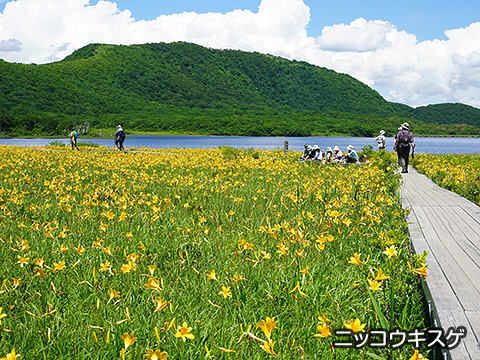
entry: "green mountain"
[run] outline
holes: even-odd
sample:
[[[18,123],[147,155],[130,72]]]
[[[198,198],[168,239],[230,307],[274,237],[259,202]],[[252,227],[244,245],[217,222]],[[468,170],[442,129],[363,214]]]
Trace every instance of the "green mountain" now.
[[[388,102],[375,91],[350,76],[303,62],[294,61],[263,54],[229,50],[215,50],[188,43],[161,43],[127,46],[92,44],[80,49],[60,62],[41,65],[12,64],[0,60],[0,134],[62,134],[73,125],[81,127],[83,131],[95,134],[96,129],[114,128],[120,122],[126,130],[225,135],[280,135],[295,136],[341,134],[359,136],[373,136],[381,128],[393,134],[401,122],[410,121],[416,132],[445,133],[453,131],[469,134],[480,134],[480,110],[460,104],[435,105],[416,109]]]

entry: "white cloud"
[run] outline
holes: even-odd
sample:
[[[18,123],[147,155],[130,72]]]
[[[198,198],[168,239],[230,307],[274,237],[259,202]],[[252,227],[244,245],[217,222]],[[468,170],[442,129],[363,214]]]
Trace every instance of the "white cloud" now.
[[[325,27],[318,38],[308,36],[307,31],[310,20],[310,10],[302,0],[263,0],[257,12],[246,10],[236,10],[225,14],[217,13],[199,14],[192,12],[170,15],[162,15],[153,20],[135,20],[129,10],[120,11],[115,3],[110,1],[100,1],[95,5],[90,5],[90,0],[15,0],[7,3],[4,11],[0,15],[0,58],[13,62],[42,63],[60,60],[78,48],[93,42],[120,44],[185,41],[220,49],[236,49],[262,52],[305,61],[351,75],[376,89],[389,100],[415,105],[437,102],[459,101],[480,107],[480,22],[464,28],[445,31],[447,39],[419,42],[413,34],[398,30],[394,24],[384,21],[359,18],[348,24],[338,24]]]

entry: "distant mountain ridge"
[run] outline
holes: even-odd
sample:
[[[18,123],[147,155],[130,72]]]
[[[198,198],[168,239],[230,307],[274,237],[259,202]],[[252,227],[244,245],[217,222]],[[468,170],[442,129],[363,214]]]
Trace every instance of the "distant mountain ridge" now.
[[[89,128],[109,128],[121,122],[129,130],[228,135],[324,135],[339,134],[359,136],[373,136],[381,127],[392,134],[401,122],[408,121],[414,125],[417,133],[445,133],[480,134],[480,109],[460,104],[440,104],[415,109],[405,105],[388,102],[375,91],[352,77],[306,63],[262,54],[231,50],[215,50],[188,43],[160,43],[128,46],[97,44],[87,45],[59,62],[42,65],[22,65],[0,61],[0,134],[19,133],[60,134],[72,125],[87,124]]]

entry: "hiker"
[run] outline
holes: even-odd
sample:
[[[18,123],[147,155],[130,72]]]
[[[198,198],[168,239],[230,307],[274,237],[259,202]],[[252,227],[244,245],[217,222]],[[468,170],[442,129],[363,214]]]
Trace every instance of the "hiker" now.
[[[312,148],[310,145],[306,144],[304,144],[304,150],[303,154],[300,159],[302,161],[307,161],[309,159]]]
[[[125,133],[122,128],[120,124],[119,126],[118,124],[115,136],[115,146],[121,151],[125,150],[124,149],[123,145],[125,138]]]
[[[398,150],[396,146],[396,142],[398,134],[402,129],[401,125],[398,129],[396,136],[395,134],[394,143],[394,150],[397,154],[397,162],[400,167],[401,165],[400,156]]]
[[[343,157],[343,152],[340,150],[338,146],[334,146],[334,158],[333,162],[341,162],[344,156]]]
[[[375,139],[376,143],[377,141],[379,151],[382,150],[386,149],[386,140],[385,135],[384,137],[385,131],[383,130],[381,130],[379,134]]]
[[[331,147],[328,147],[325,154],[325,162],[327,163],[331,163],[333,161],[334,157],[333,151]]]
[[[352,145],[349,145],[347,148],[348,151],[344,158],[345,158],[345,162],[348,164],[356,163],[359,161],[359,157],[357,153]]]
[[[70,138],[70,143],[73,151],[76,147],[77,151],[79,151],[79,149],[77,145],[78,134],[72,126],[71,131],[69,136]]]
[[[315,161],[321,161],[322,159],[322,153],[318,145],[314,145],[312,149],[312,152],[311,159]]]
[[[414,144],[413,134],[409,130],[409,124],[406,122],[401,125],[402,130],[399,131],[396,137],[395,147],[395,151],[397,151],[400,161],[400,165],[402,168],[402,173],[408,173],[408,167],[409,161],[410,149],[412,149],[412,153],[413,155],[415,145]]]

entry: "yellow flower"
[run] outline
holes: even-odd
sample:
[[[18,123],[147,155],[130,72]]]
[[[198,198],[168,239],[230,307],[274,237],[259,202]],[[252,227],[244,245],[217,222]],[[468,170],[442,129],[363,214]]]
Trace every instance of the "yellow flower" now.
[[[7,354],[6,357],[0,358],[0,360],[15,360],[21,355],[16,355],[14,347],[11,352],[12,353]]]
[[[332,321],[328,319],[324,313],[322,313],[322,315],[318,317],[318,319],[321,323],[326,324],[327,322],[331,322]]]
[[[277,356],[279,355],[275,354],[273,349],[275,342],[270,341],[267,345],[267,343],[265,344],[260,345],[261,348],[269,354],[273,356]]]
[[[310,275],[309,272],[309,266],[306,266],[304,269],[299,271],[301,273],[306,275]]]
[[[420,354],[417,350],[415,350],[413,356],[408,360],[421,360],[426,358]]]
[[[363,263],[360,259],[361,253],[360,254],[356,253],[354,253],[354,256],[349,258],[351,259],[347,262],[349,263],[357,265],[357,266]]]
[[[317,330],[318,328],[319,333],[314,335],[314,337],[329,337],[332,335],[330,331],[329,325],[325,324],[323,325],[318,325]]]
[[[378,271],[377,276],[373,279],[376,281],[382,281],[388,279],[390,279],[390,276],[384,275],[382,271],[382,269],[378,269]],[[370,270],[372,274],[373,277],[374,275],[374,274],[372,270]]]
[[[30,258],[23,256],[17,256],[17,258],[20,259],[16,262],[19,263],[22,268],[25,264],[28,264],[28,262],[30,259]]]
[[[348,329],[351,329],[353,333],[361,332],[365,332],[363,328],[367,325],[365,324],[361,324],[360,320],[358,318],[354,320],[350,320],[350,322],[348,323],[344,322],[344,327]]]
[[[137,339],[137,337],[134,337],[126,333],[125,332],[123,336],[120,336],[124,342],[124,348],[125,350],[133,344]]]
[[[414,269],[413,272],[420,275],[425,277],[426,279],[427,275],[427,269],[424,263],[420,268]]]
[[[397,250],[395,246],[393,245],[389,247],[386,247],[385,251],[383,251],[383,255],[384,253],[388,258],[389,259],[394,256],[397,256]]]
[[[170,303],[169,301],[165,301],[159,298],[155,299],[155,300],[157,304],[156,308],[154,312],[158,312],[162,310],[167,307]]]
[[[377,281],[368,279],[368,284],[369,282],[370,288],[373,292],[374,291],[380,290],[380,288],[382,284],[380,281]]]
[[[154,273],[157,268],[155,265],[148,265],[148,267],[147,267],[151,275],[152,277]]]
[[[243,276],[237,273],[233,278],[231,276],[230,279],[231,281],[237,283],[242,280],[246,280]]]
[[[206,275],[208,279],[218,281],[216,277],[216,275],[215,270],[211,270],[211,272],[206,274]]]
[[[189,332],[193,329],[190,326],[189,328],[187,324],[185,321],[181,327],[178,327],[178,330],[176,334],[175,335],[176,338],[181,338],[185,343],[186,339],[194,339],[195,336]]]
[[[58,263],[53,263],[54,267],[54,272],[60,271],[64,269],[65,265],[65,261],[62,261]]]
[[[271,334],[274,329],[278,329],[279,328],[275,326],[278,322],[279,321],[274,321],[274,318],[272,318],[266,317],[266,320],[261,320],[259,324],[256,325],[264,332],[265,336],[269,339],[271,338]]]
[[[108,303],[109,302],[115,298],[120,296],[120,292],[110,288],[110,295],[109,299]]]
[[[224,299],[226,299],[228,297],[232,297],[232,294],[230,290],[231,287],[228,287],[228,288],[224,286],[222,286],[222,291],[221,291],[217,294],[222,295],[223,295]]]
[[[149,278],[148,283],[146,284],[144,284],[144,286],[153,290],[159,291],[161,290],[161,286],[159,282],[155,279],[157,278]]]
[[[1,320],[6,317],[8,316],[4,313],[2,313],[3,310],[1,306],[0,309],[0,326],[2,322]]]
[[[135,271],[136,269],[136,267],[134,263],[130,261],[129,260],[128,264],[123,264],[122,267],[122,271],[123,273],[127,273],[131,271]]]
[[[143,357],[144,357],[151,360],[163,360],[167,359],[168,353],[164,351],[147,349],[147,354],[143,355]]]

